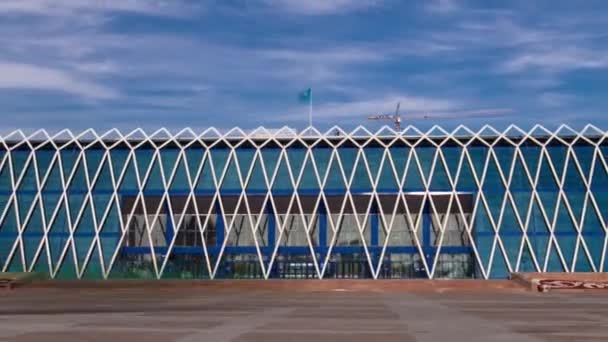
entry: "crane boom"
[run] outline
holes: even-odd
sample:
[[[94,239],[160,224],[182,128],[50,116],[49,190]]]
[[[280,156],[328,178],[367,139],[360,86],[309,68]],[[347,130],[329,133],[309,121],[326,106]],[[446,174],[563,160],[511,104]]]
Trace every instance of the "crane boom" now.
[[[400,106],[400,102],[396,105],[396,110],[394,115],[388,114],[382,114],[370,116],[366,119],[375,121],[380,120],[388,120],[393,121],[396,130],[400,131],[401,127],[401,120],[399,112]]]
[[[368,120],[394,120],[394,117],[391,115],[374,115],[376,116],[372,116],[368,117]]]

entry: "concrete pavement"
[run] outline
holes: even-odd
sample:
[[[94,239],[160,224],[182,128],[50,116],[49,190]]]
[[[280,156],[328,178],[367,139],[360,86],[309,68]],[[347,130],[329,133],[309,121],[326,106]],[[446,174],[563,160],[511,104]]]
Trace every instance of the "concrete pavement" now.
[[[290,342],[359,341],[567,341],[605,341],[608,334],[608,297],[601,292],[587,293],[537,293],[508,288],[468,291],[374,291],[343,289],[305,291],[271,290],[261,288],[173,287],[149,287],[145,288],[28,288],[0,292],[0,341],[157,341],[286,341]]]

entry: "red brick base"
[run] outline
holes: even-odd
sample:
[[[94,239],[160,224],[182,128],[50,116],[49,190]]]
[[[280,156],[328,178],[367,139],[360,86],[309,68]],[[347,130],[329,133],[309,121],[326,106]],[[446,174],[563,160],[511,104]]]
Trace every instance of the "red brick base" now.
[[[177,289],[188,288],[204,288],[212,290],[257,290],[280,291],[309,292],[370,292],[385,293],[408,292],[436,293],[451,292],[508,291],[522,291],[526,289],[520,283],[509,280],[357,280],[330,279],[326,280],[216,280],[208,281],[156,280],[142,281],[138,280],[76,281],[69,281],[51,280],[29,283],[28,288],[76,288],[105,289],[128,288],[173,288]]]

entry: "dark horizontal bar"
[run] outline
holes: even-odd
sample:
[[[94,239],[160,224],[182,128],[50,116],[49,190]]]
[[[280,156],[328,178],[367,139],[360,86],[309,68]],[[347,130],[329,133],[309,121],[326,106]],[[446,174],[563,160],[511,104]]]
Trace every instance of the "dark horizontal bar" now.
[[[459,187],[455,189],[447,187],[445,188],[432,188],[427,191],[449,192],[453,191],[477,193],[482,192],[486,195],[495,194],[503,195],[507,192],[503,189],[483,189],[481,192],[479,188]],[[277,195],[290,195],[296,192],[301,195],[318,195],[322,191],[315,189],[294,189],[288,190],[272,190],[270,194]],[[168,191],[169,196],[186,196],[190,194],[189,189],[173,189]],[[400,194],[399,188],[377,188],[376,192],[384,194]],[[219,195],[240,195],[243,189],[225,189],[219,191]],[[244,194],[251,195],[265,195],[268,191],[265,189],[246,189]],[[142,192],[144,196],[159,196],[164,195],[164,190],[159,189],[157,190],[146,190]],[[341,189],[331,188],[322,189],[325,194],[346,194],[346,188]],[[371,188],[351,188],[349,189],[352,194],[366,194],[374,190]],[[139,195],[139,190],[123,190],[116,193],[120,196],[135,196]],[[514,195],[521,194],[532,195],[532,189],[510,189],[510,193]],[[200,196],[210,196],[215,194],[216,190],[195,190],[193,193]],[[17,196],[32,195],[38,195],[38,190],[17,190]],[[576,193],[587,193],[587,188],[577,189],[570,188],[564,190],[566,195]],[[50,195],[60,195],[64,193],[63,190],[43,190],[41,196]],[[559,189],[539,188],[537,186],[536,191],[541,195],[544,193],[558,193]],[[97,195],[111,195],[115,193],[111,190],[93,190],[90,194]],[[66,195],[85,195],[90,192],[87,190],[68,190]],[[426,192],[426,188],[403,188],[401,192]],[[599,185],[597,189],[590,188],[592,193],[597,192],[608,192],[607,188]],[[0,190],[0,196],[10,196],[15,192]]]
[[[47,234],[49,238],[62,237],[69,237],[71,233],[67,232],[57,232],[53,233],[49,233]],[[122,234],[118,232],[103,232],[98,235],[101,237],[116,237],[120,238]],[[17,238],[18,233],[14,232],[0,232],[0,238]],[[95,237],[95,232],[81,232],[79,233],[74,233],[73,236],[77,238],[80,237]],[[44,236],[44,233],[40,232],[25,232],[21,235],[24,237],[40,237]]]
[[[500,232],[497,234],[492,231],[485,231],[479,232],[473,232],[473,236],[484,237],[493,237],[498,235],[502,238],[507,236],[518,237],[522,236],[523,232]],[[528,230],[526,235],[529,237],[548,237],[551,235],[547,232],[537,232]],[[70,232],[51,232],[47,234],[49,238],[58,237],[70,237]],[[16,232],[12,232],[0,231],[0,238],[16,238],[19,234]],[[101,237],[119,237],[123,234],[120,232],[103,232],[98,235]],[[96,233],[92,232],[75,232],[73,237],[94,237]],[[42,232],[25,232],[21,234],[24,237],[41,237],[45,234]],[[583,232],[581,235],[585,237],[590,236],[604,237],[604,232]],[[574,232],[554,232],[554,235],[559,236],[577,236],[578,234]],[[228,246],[225,248],[242,248],[237,246],[235,247]],[[343,248],[352,248],[350,247],[340,247]],[[338,248],[339,246],[333,247]]]
[[[310,248],[302,246],[282,246],[277,249],[277,254],[286,255],[292,254],[297,255],[306,255],[310,254]],[[253,246],[227,246],[224,250],[224,254],[258,254],[257,248]],[[351,254],[365,254],[365,248],[357,246],[337,246],[332,248],[330,253]],[[445,246],[440,249],[440,254],[467,254],[473,252],[472,248],[468,246]],[[387,246],[385,253],[400,253],[415,254],[419,253],[418,247],[413,246]],[[183,254],[203,254],[203,247],[197,247],[173,246],[172,253]],[[151,247],[124,247],[120,250],[126,254],[151,254]],[[274,252],[274,248],[270,247],[260,247],[260,253],[264,256],[269,256]],[[324,255],[329,253],[330,249],[325,247],[313,247],[315,253]],[[155,254],[164,255],[168,252],[168,247],[154,247]],[[368,247],[369,253],[377,255],[382,252],[382,247],[377,246],[373,247]],[[211,255],[218,255],[222,249],[218,247],[211,247],[206,251]],[[439,248],[433,247],[427,247],[422,249],[425,254],[435,254]]]

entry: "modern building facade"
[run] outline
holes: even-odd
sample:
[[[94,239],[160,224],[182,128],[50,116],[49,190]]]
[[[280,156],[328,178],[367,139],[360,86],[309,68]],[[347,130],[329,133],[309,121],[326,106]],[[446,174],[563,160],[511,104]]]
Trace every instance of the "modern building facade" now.
[[[311,127],[298,133],[288,128],[271,131],[261,128],[248,132],[235,128],[222,134],[213,127],[197,134],[188,128],[173,134],[164,129],[149,134],[139,129],[125,134],[113,129],[100,135],[91,129],[75,135],[67,129],[51,136],[42,130],[27,136],[18,130],[0,138],[0,262],[3,271],[39,271],[56,278],[218,279],[223,278],[504,278],[514,271],[566,272],[581,271],[605,272],[608,201],[608,134],[590,125],[578,132],[564,125],[552,132],[538,125],[528,132],[512,126],[502,132],[487,126],[475,132],[463,126],[449,132],[437,126],[424,133],[411,126],[398,133],[385,126],[374,134],[361,126],[350,133],[335,127],[324,133]]]

